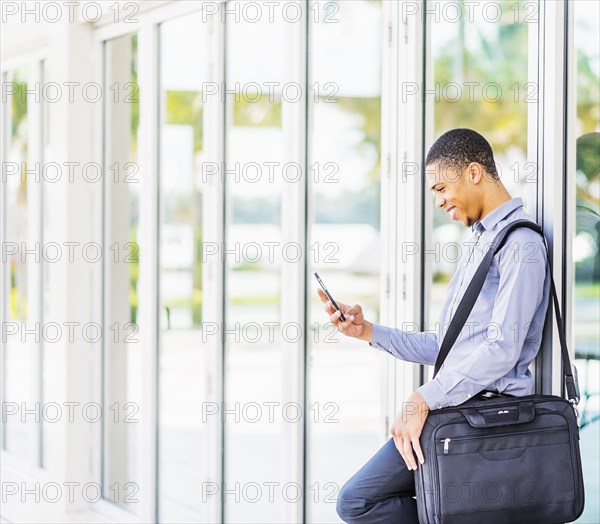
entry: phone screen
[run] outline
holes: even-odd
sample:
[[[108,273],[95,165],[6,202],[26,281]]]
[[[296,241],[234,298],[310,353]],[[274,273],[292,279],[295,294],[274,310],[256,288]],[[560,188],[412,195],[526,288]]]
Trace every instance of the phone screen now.
[[[315,271],[314,275],[319,283],[324,292],[327,296],[336,310],[341,312],[340,313],[340,319],[343,323],[346,319],[343,313],[329,292],[321,279],[318,274]]]

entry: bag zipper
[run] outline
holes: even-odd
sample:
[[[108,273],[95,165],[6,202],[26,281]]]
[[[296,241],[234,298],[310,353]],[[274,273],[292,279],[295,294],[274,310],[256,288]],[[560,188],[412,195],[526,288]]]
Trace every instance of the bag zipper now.
[[[479,436],[470,436],[456,437],[452,438],[448,437],[440,440],[444,445],[443,450],[443,454],[447,455],[449,452],[449,446],[451,441],[458,442],[469,440],[485,439],[494,438],[505,436],[513,433],[505,433],[498,433],[493,435]],[[558,429],[565,429],[564,426],[553,426],[548,428],[533,429],[521,432],[518,434],[535,433],[542,433],[546,432],[555,431]]]
[[[442,439],[442,441],[444,444],[443,452],[444,454],[448,454],[449,450],[449,444],[451,440],[449,437],[448,438]]]

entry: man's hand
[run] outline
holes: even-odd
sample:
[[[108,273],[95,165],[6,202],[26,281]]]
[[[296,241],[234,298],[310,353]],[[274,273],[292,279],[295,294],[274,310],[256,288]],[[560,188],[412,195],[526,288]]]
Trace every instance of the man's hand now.
[[[336,300],[336,302],[346,318],[345,322],[340,321],[340,311],[336,311],[325,293],[319,288],[317,288],[318,296],[324,304],[325,311],[330,315],[330,321],[337,327],[339,331],[348,336],[358,338],[370,342],[372,334],[372,325],[364,319],[361,306],[357,304],[353,306],[349,306]]]
[[[429,411],[429,408],[422,396],[416,390],[404,404],[402,412],[397,417],[392,426],[391,431],[396,446],[407,466],[408,470],[417,470],[417,463],[413,453],[413,449],[417,456],[420,463],[423,464],[425,460],[420,445],[419,438]]]

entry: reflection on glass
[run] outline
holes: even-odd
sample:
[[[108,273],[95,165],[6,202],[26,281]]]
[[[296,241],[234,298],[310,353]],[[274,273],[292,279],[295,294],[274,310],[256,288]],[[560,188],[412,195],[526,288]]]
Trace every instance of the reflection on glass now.
[[[309,84],[315,92],[311,94],[308,174],[314,201],[314,214],[309,219],[309,277],[310,303],[308,323],[312,330],[308,338],[307,399],[307,461],[306,496],[307,522],[338,522],[335,505],[340,488],[381,446],[382,430],[380,420],[382,354],[362,342],[336,334],[316,295],[313,272],[317,270],[334,297],[344,303],[361,304],[366,318],[377,323],[379,317],[379,271],[381,241],[379,219],[380,190],[382,6],[378,1],[340,2],[335,16],[338,22],[329,24],[311,22],[309,30]]]
[[[159,522],[204,522],[208,520],[202,498],[202,483],[205,479],[207,439],[202,422],[202,406],[206,384],[202,331],[202,177],[201,168],[204,153],[202,84],[207,80],[206,60],[202,52],[206,47],[206,33],[200,12],[163,23],[160,27],[160,105],[161,123],[160,146],[160,280],[159,403]],[[186,54],[189,49],[196,50],[192,55]]]
[[[435,91],[426,108],[433,115],[433,128],[429,140],[433,141],[449,129],[465,127],[473,129],[482,134],[491,144],[502,183],[513,197],[522,197],[526,208],[526,184],[536,184],[535,165],[527,162],[527,113],[529,104],[537,102],[537,89],[535,83],[528,83],[528,32],[536,22],[531,3],[500,0],[496,2],[482,2],[473,7],[472,15],[462,4],[462,16],[454,16],[442,2],[435,1],[430,9],[431,26],[432,78],[428,80],[428,89]],[[470,228],[456,222],[433,205],[433,232],[426,230],[426,265],[430,272],[427,278],[431,282],[428,303],[427,330],[435,330],[438,323],[447,285],[457,268],[464,242],[472,235]],[[426,367],[426,373],[431,373],[432,367]],[[453,10],[460,3],[453,3]],[[439,16],[444,11],[448,16]],[[427,195],[432,193],[425,188]]]
[[[104,332],[111,335],[104,337],[104,399],[103,413],[111,415],[102,417],[104,427],[103,474],[103,497],[137,513],[136,502],[141,499],[138,491],[139,475],[137,428],[143,413],[141,409],[141,347],[137,328],[139,248],[138,241],[139,207],[139,187],[142,177],[137,168],[138,153],[139,97],[137,85],[137,36],[126,35],[105,42],[104,92],[112,94],[105,99],[104,162],[105,184],[104,253],[110,253],[104,260]]]
[[[5,242],[20,245],[28,240],[28,219],[27,214],[28,198],[27,191],[28,117],[27,92],[28,72],[24,67],[6,75],[6,80],[11,87],[12,94],[7,97],[7,117],[9,121],[9,128],[6,139],[6,161],[17,166],[17,172],[7,176],[5,187],[6,208],[6,233]],[[31,379],[28,356],[33,349],[30,344],[34,337],[27,337],[25,344],[18,335],[6,336],[5,349],[5,360],[3,368],[3,402],[19,405],[30,397]],[[22,332],[28,317],[27,289],[28,265],[22,251],[18,250],[16,254],[7,256],[6,282],[7,296],[1,299],[5,301],[6,321],[18,325],[18,332]],[[6,422],[3,426],[4,448],[19,457],[26,458],[31,450],[27,449],[28,435],[25,424],[20,416],[6,416]]]
[[[227,17],[227,89],[236,93],[228,95],[226,143],[226,244],[228,251],[225,269],[225,406],[231,412],[225,416],[225,465],[223,490],[232,490],[224,499],[225,522],[285,522],[285,504],[281,494],[281,486],[296,479],[287,478],[284,468],[291,452],[284,441],[284,423],[280,414],[283,401],[283,346],[281,338],[281,265],[277,248],[269,255],[268,246],[282,246],[280,223],[284,137],[282,126],[282,100],[281,89],[285,64],[284,60],[285,26],[278,15],[271,24],[266,16],[256,23],[250,23],[244,18]],[[269,483],[278,483],[272,502],[264,492]],[[276,416],[271,420],[266,410],[269,403],[274,403]],[[265,86],[270,82],[277,84],[269,95]],[[239,9],[242,4],[231,2],[230,9]],[[263,490],[263,496],[257,497],[256,486]],[[234,494],[236,487],[244,496]]]
[[[576,220],[572,251],[574,263],[574,309],[571,315],[575,344],[575,364],[579,372],[579,380],[582,399],[580,405],[581,447],[586,496],[585,510],[578,522],[600,522],[600,503],[597,494],[600,490],[600,475],[598,467],[600,456],[598,445],[600,438],[600,386],[598,379],[600,372],[600,310],[599,306],[600,290],[600,46],[597,39],[600,29],[600,9],[598,4],[578,0],[574,5],[575,20],[574,29],[575,56],[577,61],[576,98],[577,117],[575,130],[571,130],[571,140],[576,139],[576,156],[574,164],[576,193],[573,197],[576,203]]]

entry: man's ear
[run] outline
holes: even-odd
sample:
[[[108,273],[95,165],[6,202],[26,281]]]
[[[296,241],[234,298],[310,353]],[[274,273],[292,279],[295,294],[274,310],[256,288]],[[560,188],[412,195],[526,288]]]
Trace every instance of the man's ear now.
[[[479,163],[475,162],[471,162],[468,167],[469,175],[469,181],[475,183],[479,183],[483,176],[483,168]]]

